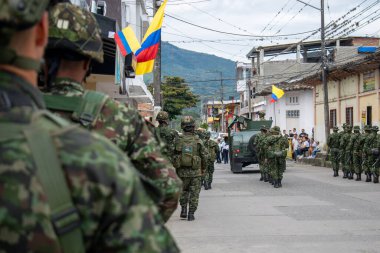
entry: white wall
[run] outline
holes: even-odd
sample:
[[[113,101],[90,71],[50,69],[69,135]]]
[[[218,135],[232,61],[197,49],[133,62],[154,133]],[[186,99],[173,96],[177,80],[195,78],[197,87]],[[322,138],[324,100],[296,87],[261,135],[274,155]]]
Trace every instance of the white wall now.
[[[313,90],[307,90],[305,91],[287,91],[283,98],[279,99],[277,103],[270,103],[271,97],[267,95],[266,118],[268,120],[272,118],[273,122],[273,125],[277,125],[281,128],[281,132],[284,129],[288,131],[294,127],[296,127],[299,134],[302,128],[311,136],[314,125],[314,111]],[[289,110],[299,110],[299,118],[293,118],[290,120],[287,116],[285,112]],[[298,104],[290,104],[288,101],[289,97],[298,97]]]

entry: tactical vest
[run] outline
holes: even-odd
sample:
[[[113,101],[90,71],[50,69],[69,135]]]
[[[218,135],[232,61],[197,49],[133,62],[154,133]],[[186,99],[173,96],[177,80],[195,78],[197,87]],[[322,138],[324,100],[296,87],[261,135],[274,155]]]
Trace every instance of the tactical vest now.
[[[80,123],[84,127],[89,129],[94,126],[97,120],[104,105],[109,98],[109,96],[99,92],[86,90],[83,96],[72,97],[68,97],[63,95],[56,95],[44,94],[44,98],[46,106],[49,110],[55,111],[59,111],[71,113],[71,120]]]
[[[202,143],[198,136],[194,135],[186,136],[187,135],[179,137],[175,147],[176,151],[179,155],[176,160],[174,164],[176,168],[187,168],[196,170],[200,170],[202,165],[201,164],[201,159],[198,148],[198,145]]]
[[[61,167],[58,157],[57,151],[51,135],[51,131],[63,131],[71,129],[76,127],[47,111],[38,111],[31,116],[31,124],[23,125],[12,123],[0,123],[0,141],[16,139],[26,139],[31,151],[35,164],[37,168],[36,172],[39,180],[43,186],[51,211],[51,222],[59,241],[63,253],[85,253],[85,248],[82,233],[80,229],[80,218],[76,208],[73,203],[64,172]]]
[[[215,148],[217,144],[218,143],[216,143],[212,140],[207,140],[207,147],[209,154],[209,158],[211,162],[214,162],[216,159],[216,155]]]

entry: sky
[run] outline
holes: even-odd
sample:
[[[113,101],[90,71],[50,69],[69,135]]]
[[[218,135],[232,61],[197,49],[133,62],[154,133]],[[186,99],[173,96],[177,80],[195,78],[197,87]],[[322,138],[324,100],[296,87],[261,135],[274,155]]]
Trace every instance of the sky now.
[[[167,5],[166,14],[197,25],[224,32],[251,35],[248,37],[223,34],[210,31],[193,26],[166,16],[162,31],[162,40],[167,41],[181,48],[204,53],[212,54],[235,61],[247,62],[246,54],[254,47],[297,42],[309,36],[311,32],[294,36],[267,38],[263,40],[252,35],[284,35],[312,31],[321,27],[321,16],[319,11],[294,0],[169,0]],[[349,27],[354,23],[360,21],[358,25],[362,25],[371,18],[380,18],[380,2],[376,0],[325,0],[325,16],[326,24],[341,17],[360,4],[359,8],[349,13],[345,20],[352,20],[345,27]],[[380,19],[354,32],[349,35],[359,35],[378,36],[380,32]],[[319,8],[321,0],[303,0],[303,1]],[[320,33],[312,36],[309,40],[316,40],[320,39]],[[148,0],[148,5],[151,5],[152,0]],[[200,41],[198,40],[213,40],[211,41]]]

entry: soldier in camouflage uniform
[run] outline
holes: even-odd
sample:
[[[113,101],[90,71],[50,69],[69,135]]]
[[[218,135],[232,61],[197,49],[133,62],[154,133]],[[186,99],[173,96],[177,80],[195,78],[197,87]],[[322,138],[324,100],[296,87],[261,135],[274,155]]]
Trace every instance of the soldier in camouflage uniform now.
[[[354,166],[354,146],[355,142],[359,139],[360,135],[360,127],[356,125],[354,133],[352,133],[352,127],[350,133],[350,137],[348,141],[347,145],[345,148],[345,156],[347,164],[347,177],[350,181],[351,180],[355,177],[353,177],[355,171]]]
[[[85,91],[81,83],[85,78],[92,61],[103,62],[102,42],[100,36],[100,32],[97,22],[91,13],[76,6],[67,3],[59,5],[51,11],[50,16],[49,41],[46,54],[47,61],[50,65],[50,71],[54,78],[49,94],[45,94],[46,103],[48,108],[66,118],[100,134],[113,141],[131,160],[140,173],[147,177],[157,189],[148,191],[156,200],[164,220],[168,220],[177,207],[181,186],[181,182],[172,166],[160,152],[160,146],[143,119],[136,110],[128,108],[124,105],[110,98],[104,94],[92,91]],[[78,103],[78,107],[88,108],[88,105],[82,106],[84,100],[91,95],[101,99],[90,102],[94,108],[81,114],[77,112],[78,108],[68,109],[59,105],[58,100],[70,104],[70,99],[81,98],[82,104]],[[67,21],[69,30],[61,26],[61,20]],[[96,110],[90,118],[87,116]]]
[[[166,147],[165,153],[169,159],[171,161],[174,155],[174,144],[176,140],[179,136],[177,132],[173,129],[169,128],[169,115],[168,113],[164,111],[160,111],[157,116],[156,119],[159,123],[159,125],[156,129],[157,134],[161,137],[160,138],[164,143]]]
[[[354,159],[355,168],[355,172],[358,178],[359,175],[360,180],[357,179],[357,181],[360,181],[362,172],[366,173],[367,179],[365,180],[368,180],[368,170],[366,170],[367,158],[365,147],[366,140],[369,135],[371,131],[371,126],[367,125],[365,126],[364,127],[364,133],[360,135],[359,139],[354,147],[354,155],[356,155],[360,156],[360,158],[356,158],[357,160]],[[359,161],[360,159],[360,166],[358,166]]]
[[[265,161],[265,146],[263,145],[264,139],[267,134],[267,130],[266,126],[262,126],[260,130],[261,132],[251,137],[248,144],[248,149],[251,151],[252,155],[256,155],[257,158],[259,163],[260,172],[261,176],[260,177],[260,181],[262,181],[267,178],[265,171],[264,165]]]
[[[379,169],[380,165],[379,160],[379,137],[377,133],[379,131],[379,127],[377,126],[373,126],[371,131],[370,138],[371,141],[368,147],[369,157],[368,165],[370,166],[371,172],[373,179],[373,183],[379,183]]]
[[[26,252],[53,253],[86,252],[179,252],[178,248],[168,232],[164,227],[157,209],[146,193],[139,176],[128,158],[109,141],[97,134],[92,134],[81,128],[71,125],[64,120],[46,111],[41,93],[37,89],[37,73],[48,37],[48,0],[9,1],[0,0],[0,169],[0,214],[0,231],[0,251],[5,253]]]
[[[180,198],[181,212],[180,217],[192,221],[195,219],[194,214],[197,209],[199,200],[199,196],[201,189],[201,180],[207,167],[208,158],[207,151],[203,143],[195,133],[195,120],[190,116],[184,116],[181,121],[181,127],[183,130],[183,135],[178,138],[175,144],[175,150],[174,165],[180,178],[183,180],[183,191]],[[189,206],[189,211],[187,214],[187,206]]]
[[[372,173],[372,168],[377,158],[378,157],[373,155],[372,150],[374,148],[376,148],[376,143],[378,128],[377,126],[371,126],[371,131],[365,141],[364,148],[366,155],[366,160],[362,162],[365,167],[365,171],[367,171],[367,177],[366,182],[371,182],[373,174]]]
[[[339,168],[340,162],[339,158],[340,138],[340,133],[338,133],[339,129],[338,127],[334,127],[333,129],[333,133],[329,136],[327,146],[328,144],[330,156],[330,161],[331,161],[334,173],[333,177],[338,177],[339,175]]]
[[[289,145],[287,139],[281,135],[280,127],[274,126],[270,131],[270,137],[268,137],[268,149],[267,151],[271,178],[273,182],[274,188],[282,187],[283,174],[285,170],[286,166],[286,162],[287,150]]]
[[[216,158],[218,152],[220,152],[218,144],[214,141],[210,139],[211,135],[211,133],[207,131],[205,135],[205,139],[204,144],[206,148],[208,151],[208,163],[204,178],[204,184],[205,190],[207,190],[212,189],[213,174],[215,170],[214,165]]]
[[[372,128],[371,126],[367,126],[367,129],[365,129],[365,136],[363,148],[362,163],[362,169],[363,171],[366,175],[366,182],[371,182],[372,180],[372,175],[371,168],[372,164],[370,163],[372,159],[371,147],[372,145],[374,136],[373,136],[372,132]]]
[[[362,156],[362,147],[363,143],[361,143],[362,140],[360,132],[360,127],[355,125],[354,129],[354,133],[351,138],[350,140],[350,144],[352,151],[353,162],[351,168],[350,173],[352,174],[356,173],[356,181],[361,181],[361,176]]]
[[[350,141],[352,130],[352,126],[345,124],[343,126],[344,132],[341,136],[340,141],[341,159],[340,159],[342,164],[343,178],[349,178],[349,168],[352,162],[351,159],[351,150],[348,149],[349,139]]]

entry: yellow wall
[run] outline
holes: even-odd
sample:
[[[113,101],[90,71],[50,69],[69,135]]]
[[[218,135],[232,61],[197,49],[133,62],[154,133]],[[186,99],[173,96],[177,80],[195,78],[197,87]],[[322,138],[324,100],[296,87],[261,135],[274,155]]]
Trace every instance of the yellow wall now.
[[[379,105],[378,94],[375,93],[375,94],[370,95],[361,97],[360,100],[360,118],[363,111],[366,115],[367,106],[372,106],[372,124],[375,125],[379,126]]]
[[[341,79],[340,86],[340,96],[343,97],[356,95],[358,93],[357,89],[359,80],[358,75],[354,75],[356,76],[349,77],[342,80]]]

